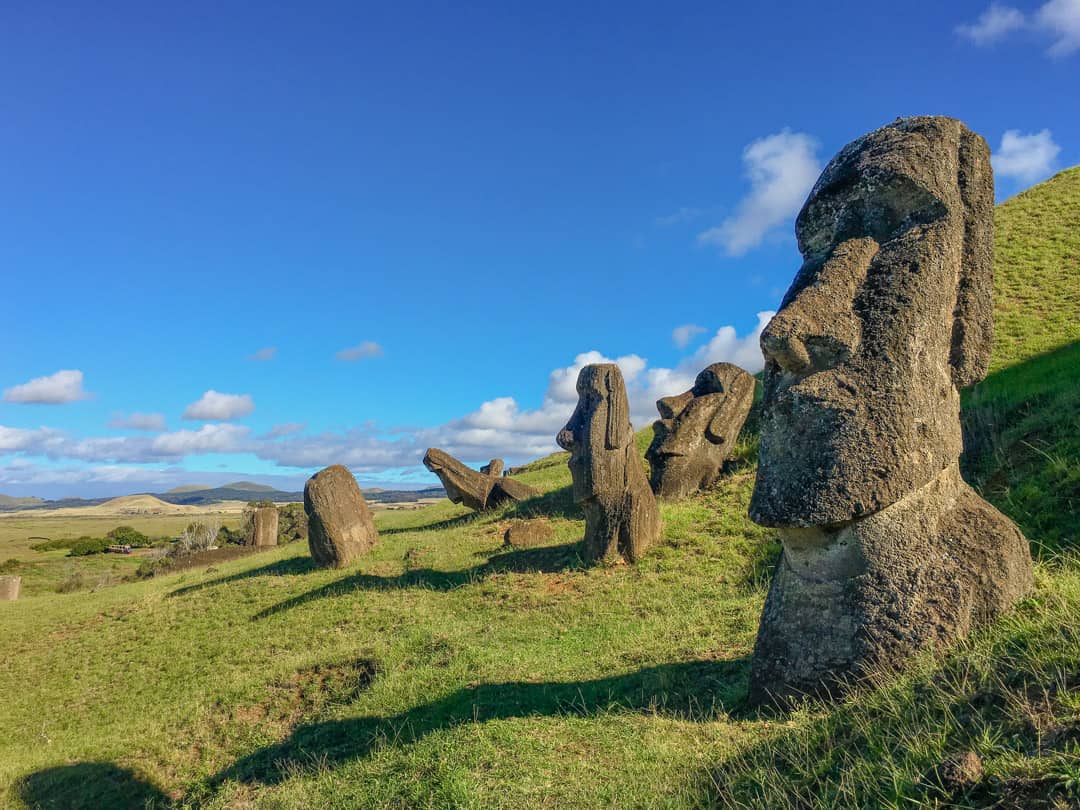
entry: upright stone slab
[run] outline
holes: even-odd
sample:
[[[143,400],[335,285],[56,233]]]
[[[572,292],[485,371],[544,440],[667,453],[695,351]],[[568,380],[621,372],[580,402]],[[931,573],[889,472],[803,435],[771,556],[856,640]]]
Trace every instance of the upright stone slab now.
[[[0,601],[14,601],[19,598],[21,590],[21,576],[11,575],[4,575],[0,577]]]
[[[780,702],[804,693],[836,693],[869,669],[899,667],[921,648],[945,646],[1001,614],[1032,588],[1032,569],[1028,544],[1016,526],[964,483],[957,468],[961,444],[959,389],[984,378],[992,339],[993,180],[987,144],[959,121],[938,117],[903,118],[849,144],[828,164],[797,219],[796,231],[804,261],[778,312],[760,338],[766,361],[758,475],[749,514],[758,524],[779,528],[783,549],[764,609],[751,667],[751,700]]]
[[[258,507],[252,512],[252,534],[250,545],[258,547],[274,546],[278,544],[279,520],[279,512],[276,506]]]
[[[574,500],[582,505],[587,521],[582,555],[588,561],[611,560],[620,557],[630,562],[638,560],[659,538],[661,526],[657,503],[646,479],[643,465],[637,451],[624,381],[618,366],[611,364],[586,365],[581,371],[577,383],[579,402],[569,421],[556,437],[557,443],[571,454],[568,464],[572,475]]]
[[[661,419],[654,423],[654,438],[646,454],[650,464],[650,483],[655,495],[666,498],[681,498],[712,486],[719,478],[753,404],[755,381],[752,375],[731,363],[715,363],[698,374],[693,387],[680,395],[660,399],[656,402]]]
[[[441,449],[431,448],[426,451],[423,462],[426,468],[438,476],[450,500],[477,511],[481,511],[499,506],[511,501],[517,502],[539,495],[536,490],[510,478],[500,477],[503,466],[502,459],[494,459],[479,472],[469,467]]]
[[[304,505],[308,520],[308,539],[311,556],[319,567],[344,567],[374,546],[379,538],[372,517],[361,491],[352,473],[342,465],[332,465],[313,475],[307,482],[304,492]]]

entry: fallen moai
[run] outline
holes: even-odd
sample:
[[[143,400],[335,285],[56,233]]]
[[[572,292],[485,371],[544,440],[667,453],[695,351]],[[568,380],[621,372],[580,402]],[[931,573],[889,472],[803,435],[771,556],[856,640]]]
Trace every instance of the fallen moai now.
[[[783,550],[764,608],[751,666],[751,701],[783,701],[805,693],[839,693],[850,679],[880,667],[897,668],[921,648],[943,647],[1004,612],[1033,587],[1029,545],[1017,527],[960,479],[961,440],[959,389],[985,377],[992,338],[993,179],[986,142],[957,120],[939,117],[902,118],[849,144],[828,164],[797,219],[797,237],[804,261],[778,312],[760,337],[766,360],[758,474],[749,516],[762,526],[779,527]]]
[[[474,470],[438,448],[429,448],[425,454],[422,462],[426,468],[438,476],[450,500],[454,503],[462,504],[478,512],[499,506],[509,502],[519,502],[538,495],[537,491],[520,482],[508,477],[501,477],[503,463],[501,459],[494,459],[479,472]]]
[[[650,466],[650,485],[657,496],[668,498],[679,498],[709,487],[717,481],[753,404],[755,380],[748,372],[730,363],[715,363],[698,374],[693,387],[680,395],[662,398],[656,402],[661,418],[654,423],[654,438],[646,453]]]
[[[304,506],[308,519],[308,539],[311,556],[318,566],[342,568],[376,545],[378,535],[369,509],[353,474],[342,465],[332,465],[313,475],[304,486]]]
[[[587,521],[582,556],[589,562],[621,557],[630,562],[636,561],[660,536],[660,518],[656,500],[647,482],[630,421],[628,400],[622,375],[617,365],[611,364],[586,365],[581,371],[577,383],[579,402],[568,423],[556,436],[557,443],[571,454],[568,464],[572,475],[574,500],[582,505]]]

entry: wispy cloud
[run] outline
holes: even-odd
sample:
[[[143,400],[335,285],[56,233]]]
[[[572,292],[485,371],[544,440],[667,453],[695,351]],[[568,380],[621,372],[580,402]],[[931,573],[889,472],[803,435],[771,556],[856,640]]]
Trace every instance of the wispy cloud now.
[[[1000,146],[992,155],[992,163],[995,174],[999,177],[1007,177],[1024,184],[1032,184],[1048,177],[1054,172],[1056,159],[1061,149],[1054,141],[1050,129],[1044,129],[1039,132],[1026,134],[1018,130],[1009,130],[1004,133]]]
[[[33,379],[28,382],[5,389],[4,401],[23,404],[59,404],[88,399],[93,395],[83,389],[83,372],[79,370],[61,370],[51,375]]]
[[[108,423],[109,427],[121,429],[131,429],[152,432],[158,432],[166,430],[166,420],[164,415],[160,413],[149,413],[133,412],[129,414],[116,413]]]
[[[277,352],[277,347],[262,347],[251,355],[247,359],[258,362],[266,362],[274,359]]]
[[[699,243],[718,246],[731,256],[740,256],[761,244],[769,233],[782,224],[789,223],[797,213],[821,171],[821,166],[816,155],[818,144],[811,136],[786,129],[781,132],[758,139],[745,147],[742,158],[751,189],[738,205],[735,215],[726,219],[722,223],[699,234]]]
[[[686,347],[696,335],[704,333],[708,331],[705,327],[694,324],[686,324],[676,327],[672,332],[672,338],[673,342],[678,348],[682,349]]]
[[[342,361],[351,362],[369,358],[377,357],[383,355],[383,348],[379,343],[372,341],[365,341],[357,345],[341,350],[336,353],[336,358]]]
[[[1063,57],[1080,50],[1080,0],[1051,0],[1039,8],[1034,19],[1037,27],[1051,34],[1055,39],[1047,53],[1055,57]]]
[[[289,422],[274,425],[265,433],[263,437],[269,439],[274,439],[303,432],[306,428],[306,423],[300,422]]]
[[[957,25],[955,29],[957,34],[980,46],[985,46],[997,42],[1012,32],[1022,28],[1027,24],[1024,14],[1016,8],[999,4],[994,2],[973,23]]]
[[[227,421],[244,417],[252,412],[255,406],[251,396],[247,394],[242,395],[222,393],[212,390],[208,390],[195,402],[187,406],[182,415],[184,420]]]
[[[961,36],[980,46],[987,46],[997,42],[1017,31],[1028,30],[1050,36],[1052,42],[1046,53],[1053,57],[1065,57],[1080,49],[1080,0],[1050,0],[1041,5],[1030,18],[1014,7],[994,3],[972,23],[958,25],[955,30]]]

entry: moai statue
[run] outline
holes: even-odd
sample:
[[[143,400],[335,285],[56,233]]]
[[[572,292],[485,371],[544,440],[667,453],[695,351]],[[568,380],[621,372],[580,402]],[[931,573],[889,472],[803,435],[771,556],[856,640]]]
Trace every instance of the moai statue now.
[[[715,363],[698,374],[693,387],[680,395],[662,398],[656,402],[661,418],[654,423],[654,438],[646,453],[650,466],[650,483],[655,495],[666,498],[680,498],[709,487],[717,481],[753,404],[755,378],[739,367],[728,363]]]
[[[251,537],[249,544],[258,547],[274,546],[278,544],[279,514],[277,506],[268,506],[255,508],[251,515],[252,522]]]
[[[572,454],[568,463],[572,475],[574,500],[583,506],[586,522],[583,556],[588,562],[621,558],[634,563],[659,539],[661,526],[657,503],[648,485],[630,421],[628,400],[621,372],[615,364],[586,365],[581,371],[577,383],[579,402],[569,421],[556,437],[557,444]]]
[[[902,118],[849,144],[829,163],[797,218],[796,231],[804,263],[760,341],[766,361],[758,475],[749,516],[761,525],[779,528],[783,549],[763,612],[751,668],[751,700],[783,702],[801,694],[838,694],[852,678],[877,668],[898,668],[919,649],[945,646],[1007,610],[1033,586],[1029,545],[1016,526],[962,481],[958,466],[961,444],[959,389],[985,377],[992,339],[993,179],[986,142],[959,121],[941,117]]]
[[[4,575],[0,577],[0,601],[15,601],[19,598],[21,590],[21,576],[13,575]]]
[[[379,538],[369,509],[354,476],[342,465],[332,465],[313,475],[307,482],[304,492],[304,506],[308,519],[308,540],[312,558],[319,567],[343,568],[373,547]]]
[[[500,459],[493,459],[478,472],[438,448],[431,448],[426,451],[423,461],[425,467],[438,476],[450,500],[454,503],[462,504],[476,511],[481,511],[511,502],[518,502],[539,495],[537,491],[518,481],[501,476],[504,462]]]

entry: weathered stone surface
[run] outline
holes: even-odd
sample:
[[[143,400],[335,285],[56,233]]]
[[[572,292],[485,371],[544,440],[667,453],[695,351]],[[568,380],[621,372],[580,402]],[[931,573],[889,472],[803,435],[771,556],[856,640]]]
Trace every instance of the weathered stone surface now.
[[[485,465],[480,468],[481,473],[494,477],[499,477],[503,475],[504,463],[502,459],[496,458],[490,461],[489,464]]]
[[[495,472],[477,472],[438,448],[429,448],[425,454],[423,463],[427,469],[438,476],[450,500],[478,511],[494,508],[510,501],[520,501],[539,495],[536,490],[510,478],[500,477],[503,465],[502,459],[494,459],[482,469]]]
[[[646,550],[658,540],[661,527],[657,503],[646,479],[643,465],[637,452],[624,381],[618,366],[611,364],[586,365],[581,371],[577,383],[579,402],[569,421],[556,437],[557,443],[571,454],[568,464],[572,475],[574,500],[582,504],[586,519],[586,531],[582,556],[588,561],[606,560],[621,557],[630,562],[638,560]]]
[[[278,545],[279,515],[277,507],[273,506],[256,508],[252,513],[252,534],[248,544],[259,547]]]
[[[14,601],[18,599],[21,591],[21,576],[13,575],[4,575],[0,577],[0,601]]]
[[[654,422],[654,438],[646,454],[650,464],[650,484],[655,494],[667,498],[679,498],[709,487],[718,479],[753,404],[755,381],[752,375],[737,366],[727,363],[715,363],[699,373],[692,388],[682,394],[657,400],[657,406],[661,419]]]
[[[554,531],[550,523],[543,519],[532,519],[530,520],[518,520],[511,522],[504,533],[504,544],[517,549],[528,549],[548,545],[554,537]]]
[[[1005,610],[1032,587],[1029,546],[1017,528],[961,480],[957,463],[961,448],[958,389],[985,376],[992,334],[991,277],[993,182],[986,142],[955,119],[923,117],[899,120],[848,145],[827,166],[796,221],[804,264],[760,341],[766,357],[759,468],[749,514],[761,525],[779,527],[784,549],[765,606],[752,664],[751,699],[780,701],[797,694],[842,691],[844,681],[874,667],[900,667],[917,649],[946,645]]]
[[[313,475],[307,482],[304,492],[304,506],[308,519],[308,539],[311,556],[320,567],[344,567],[374,546],[379,538],[370,512],[355,478],[348,469],[340,465],[332,465]]]

